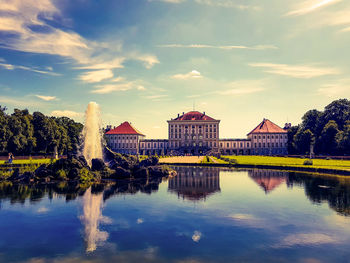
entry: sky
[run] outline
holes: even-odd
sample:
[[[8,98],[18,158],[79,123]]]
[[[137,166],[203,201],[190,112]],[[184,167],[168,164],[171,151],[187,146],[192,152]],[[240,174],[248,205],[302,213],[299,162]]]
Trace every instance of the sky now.
[[[333,100],[350,97],[350,49],[350,2],[345,0],[115,0],[36,0],[34,5],[32,0],[0,0],[0,106],[7,106],[9,114],[15,108],[39,111],[51,116],[67,116],[82,122],[87,104],[92,100],[100,104],[103,123],[116,126],[125,121],[129,121],[149,138],[167,138],[167,120],[194,109],[220,120],[220,138],[243,138],[265,117],[283,127],[286,122],[299,124],[304,113],[311,109],[322,109]]]

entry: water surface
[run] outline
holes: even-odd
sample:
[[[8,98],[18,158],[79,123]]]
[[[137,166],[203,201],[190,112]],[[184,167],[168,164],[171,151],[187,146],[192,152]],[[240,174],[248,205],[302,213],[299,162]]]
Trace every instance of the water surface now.
[[[41,187],[37,186],[13,186],[4,183],[0,184],[0,262],[77,262],[85,260],[89,262],[292,262],[350,262],[350,180],[268,170],[236,170],[213,168],[176,167],[178,176],[168,180],[157,179],[146,181],[119,183],[115,185],[98,186],[83,190],[73,186],[58,185]]]

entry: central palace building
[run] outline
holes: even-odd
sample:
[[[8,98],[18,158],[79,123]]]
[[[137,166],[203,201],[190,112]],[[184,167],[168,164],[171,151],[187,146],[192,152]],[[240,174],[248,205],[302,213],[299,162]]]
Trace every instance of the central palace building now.
[[[113,150],[120,153],[131,154],[154,155],[183,155],[187,154],[198,155],[222,154],[233,155],[287,155],[287,130],[292,126],[288,122],[283,129],[266,118],[250,132],[247,135],[247,139],[220,139],[219,134],[219,129],[220,121],[209,116],[205,112],[191,111],[178,116],[168,121],[168,139],[145,139],[145,135],[140,132],[128,122],[123,123],[117,127],[113,128],[108,125],[105,133],[108,146]]]

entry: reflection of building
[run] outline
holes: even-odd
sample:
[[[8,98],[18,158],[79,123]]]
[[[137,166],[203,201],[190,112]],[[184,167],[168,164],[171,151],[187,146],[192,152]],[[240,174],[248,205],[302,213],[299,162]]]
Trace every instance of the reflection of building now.
[[[220,191],[219,170],[218,168],[187,167],[176,167],[177,176],[169,179],[168,184],[168,190],[171,192],[177,193],[178,196],[189,200],[195,201],[203,199],[205,200],[208,196]]]
[[[219,128],[220,120],[217,120],[203,113],[196,111],[180,114],[175,118],[168,121],[168,139],[143,139],[144,135],[139,132],[127,122],[125,122],[116,128],[109,130],[106,134],[109,147],[118,152],[134,154],[139,153],[145,155],[164,155],[195,154],[208,155],[216,153],[231,155],[283,155],[287,154],[287,130],[292,125],[288,124],[283,129],[269,120],[265,119],[253,130],[249,133],[247,139],[219,139]]]
[[[262,187],[266,194],[272,191],[287,180],[288,173],[286,172],[277,171],[261,169],[262,170],[254,169],[253,170],[249,170],[248,173],[249,177],[254,181],[260,186]]]

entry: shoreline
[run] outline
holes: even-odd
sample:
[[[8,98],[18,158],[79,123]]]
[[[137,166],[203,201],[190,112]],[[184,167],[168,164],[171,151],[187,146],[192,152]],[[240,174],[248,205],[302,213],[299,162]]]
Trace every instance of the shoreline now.
[[[349,177],[350,179],[350,170],[327,169],[327,168],[304,167],[285,166],[277,165],[267,165],[255,164],[257,165],[251,164],[237,164],[215,163],[167,163],[165,162],[161,164],[163,164],[171,166],[192,166],[215,167],[238,168],[266,169],[286,171],[296,172],[315,173],[329,175]]]

